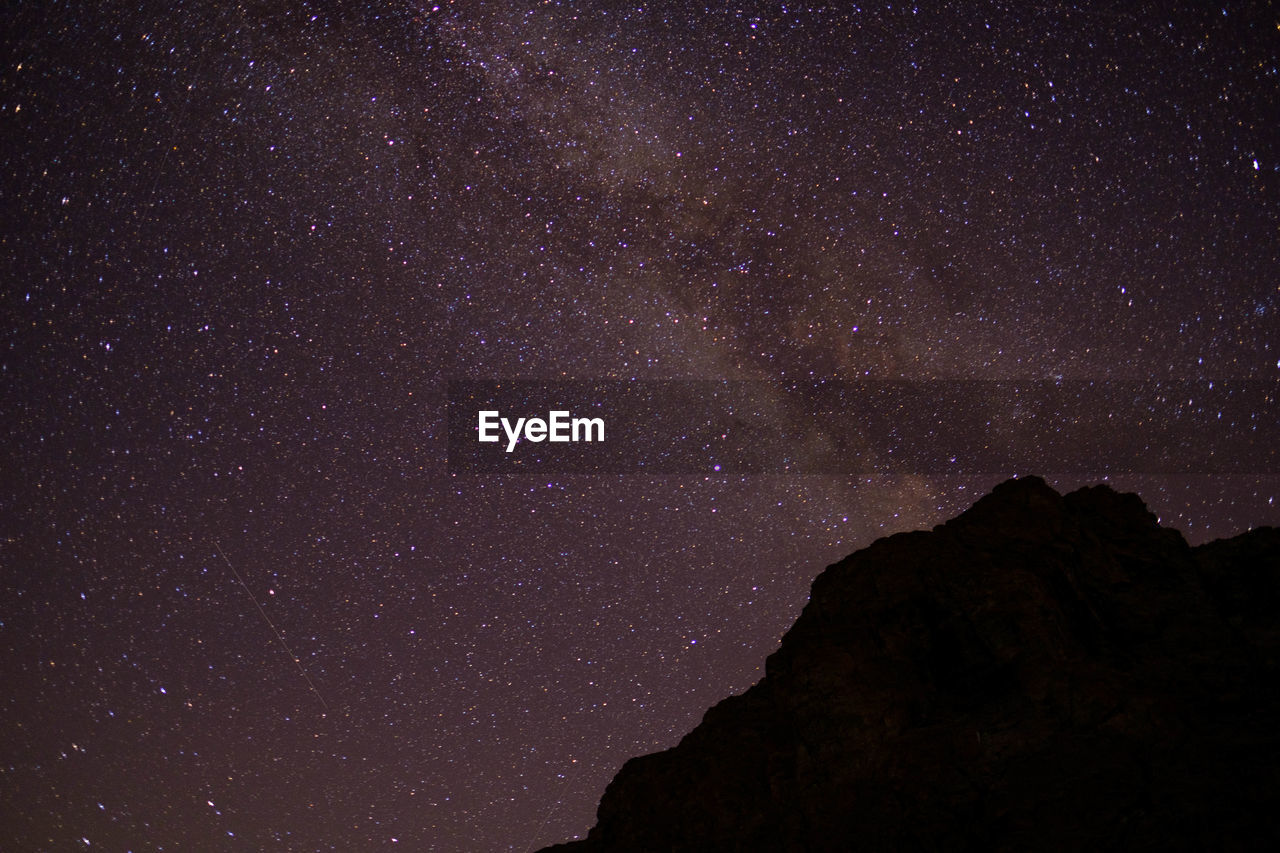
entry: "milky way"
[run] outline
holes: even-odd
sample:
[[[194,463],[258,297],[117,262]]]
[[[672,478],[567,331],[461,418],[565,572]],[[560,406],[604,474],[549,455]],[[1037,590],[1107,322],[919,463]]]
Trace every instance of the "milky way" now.
[[[939,524],[1013,471],[876,466],[858,473],[475,474],[448,466],[447,383],[464,380],[820,380],[1250,382],[1253,396],[1229,410],[1222,430],[1248,431],[1275,415],[1280,361],[1280,18],[1262,5],[947,4],[805,5],[565,4],[108,4],[15,4],[4,11],[0,101],[4,208],[0,378],[3,712],[0,815],[13,849],[527,850],[585,833],[604,785],[627,757],[673,745],[714,701],[753,684],[823,566],[887,533]],[[1280,520],[1278,469],[1245,465],[1224,468],[1036,470],[1061,490],[1100,480],[1141,493],[1155,512],[1195,543]],[[766,397],[756,411],[821,434],[825,429]],[[1160,438],[1204,453],[1206,430]]]

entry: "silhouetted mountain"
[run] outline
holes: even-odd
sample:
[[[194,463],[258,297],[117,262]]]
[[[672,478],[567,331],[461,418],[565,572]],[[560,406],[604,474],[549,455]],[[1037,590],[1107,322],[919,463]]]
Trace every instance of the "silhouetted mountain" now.
[[[721,701],[675,748],[627,761],[601,798],[597,824],[583,840],[546,849],[563,853],[642,851],[1123,850],[1280,849],[1280,530],[1268,527],[1192,549],[1177,531],[1162,528],[1138,497],[1098,485],[1062,496],[1035,477],[1004,482],[962,515],[932,530],[889,536],[826,569],[813,583],[810,601],[767,663],[766,677],[743,694]]]

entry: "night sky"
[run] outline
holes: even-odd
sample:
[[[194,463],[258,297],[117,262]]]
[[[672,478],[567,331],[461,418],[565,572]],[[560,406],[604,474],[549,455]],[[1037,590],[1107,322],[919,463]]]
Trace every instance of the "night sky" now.
[[[636,3],[108,3],[6,3],[0,76],[3,287],[0,291],[0,824],[5,850],[528,850],[586,833],[605,785],[626,758],[674,745],[715,701],[754,684],[822,567],[884,534],[938,524],[1014,473],[1042,473],[1060,491],[1103,480],[1136,492],[1193,543],[1280,521],[1277,472],[1005,471],[879,469],[864,475],[676,472],[659,476],[470,473],[449,467],[444,405],[449,380],[1253,380],[1280,379],[1280,13],[1271,4],[727,4]],[[1234,429],[1275,413],[1267,394],[1229,417]]]

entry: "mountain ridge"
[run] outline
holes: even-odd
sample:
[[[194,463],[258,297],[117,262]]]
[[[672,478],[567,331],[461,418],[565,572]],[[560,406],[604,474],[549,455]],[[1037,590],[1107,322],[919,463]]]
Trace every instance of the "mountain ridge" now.
[[[588,838],[546,848],[545,853],[738,850],[1049,849],[1248,849],[1280,839],[1280,685],[1280,529],[1262,528],[1192,548],[1177,530],[1163,528],[1138,496],[1095,485],[1062,496],[1036,476],[1003,482],[960,515],[931,529],[887,536],[828,567],[814,581],[809,601],[772,656],[759,683],[714,705],[679,745],[626,762],[606,790]]]

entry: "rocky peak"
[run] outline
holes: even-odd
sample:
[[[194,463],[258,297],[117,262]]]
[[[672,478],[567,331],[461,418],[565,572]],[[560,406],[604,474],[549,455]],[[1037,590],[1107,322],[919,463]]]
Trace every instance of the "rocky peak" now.
[[[627,761],[606,791],[588,839],[551,849],[569,851],[1006,849],[1228,849],[1280,842],[1280,618],[1280,531],[1268,528],[1193,550],[1177,531],[1162,528],[1140,498],[1099,485],[1061,496],[1038,477],[1005,481],[958,517],[931,530],[887,537],[827,568],[814,582],[809,603],[767,663],[765,678],[745,693],[719,702],[676,748]]]

